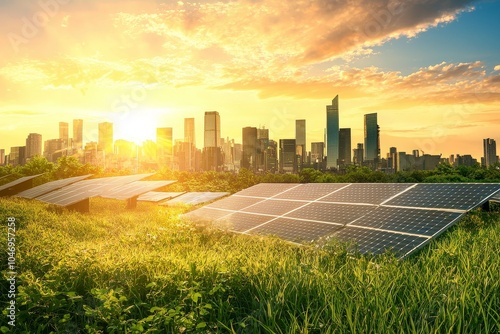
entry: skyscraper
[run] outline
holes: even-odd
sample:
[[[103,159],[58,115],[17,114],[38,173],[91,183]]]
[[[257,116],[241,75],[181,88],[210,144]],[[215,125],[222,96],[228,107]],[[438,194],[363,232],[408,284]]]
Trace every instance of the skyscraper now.
[[[217,171],[222,169],[224,162],[222,151],[220,145],[220,117],[218,111],[211,111],[209,112],[205,112],[204,123],[204,141],[203,158],[202,156],[204,170],[213,170]]]
[[[364,114],[364,146],[365,154],[364,159],[371,162],[376,163],[379,161],[380,155],[379,127],[377,120],[377,113],[373,113],[369,114]]]
[[[279,142],[280,149],[279,154],[279,160],[280,172],[285,173],[297,173],[297,160],[296,147],[296,143],[295,139],[280,139]]]
[[[0,149],[0,166],[5,164],[5,149]]]
[[[66,122],[59,122],[59,139],[63,140],[64,146],[63,148],[67,148],[68,147],[69,139],[69,124]]]
[[[73,122],[73,142],[74,148],[78,151],[82,150],[83,148],[83,120],[81,119],[74,119]]]
[[[103,150],[105,154],[109,154],[113,153],[113,124],[109,122],[98,123],[98,145],[101,150]]]
[[[257,128],[257,143],[256,162],[256,166],[257,170],[268,171],[269,167],[267,161],[269,160],[267,156],[270,152],[269,145],[269,129],[263,128]]]
[[[215,147],[219,147],[220,137],[220,117],[218,111],[211,111],[209,112],[205,112],[204,123],[204,148]]]
[[[241,168],[245,168],[256,172],[256,166],[257,144],[257,127],[246,127],[242,129],[242,157],[240,165]]]
[[[326,133],[327,159],[327,169],[333,168],[337,168],[337,163],[339,156],[339,115],[338,94],[332,101],[332,105],[326,105],[327,123]]]
[[[358,143],[357,146],[357,148],[353,150],[353,155],[354,155],[353,159],[353,163],[358,166],[360,166],[363,164],[364,158],[363,160],[364,154],[364,150],[363,143]]]
[[[42,154],[42,134],[30,133],[27,138],[26,141],[26,159],[29,159],[35,156],[41,156]]]
[[[324,154],[324,142],[312,142],[311,145],[311,162],[317,169],[321,170],[325,167],[323,166]]]
[[[165,128],[157,128],[156,134],[157,154],[157,159],[160,167],[165,167],[172,168],[173,160],[173,130],[170,126]]]
[[[195,133],[195,119],[193,118],[185,118],[184,121],[184,142],[185,142],[192,144],[195,148],[196,146]]]
[[[496,142],[494,139],[486,138],[488,139],[483,139],[483,146],[484,156],[483,160],[484,162],[484,166],[488,167],[494,164],[498,161],[496,151]]]
[[[338,165],[346,165],[351,164],[351,129],[349,128],[343,128],[339,130],[339,154]]]
[[[295,132],[296,148],[296,153],[300,156],[299,161],[299,162],[301,166],[306,163],[307,159],[306,140],[306,122],[305,118],[300,120],[296,120]]]

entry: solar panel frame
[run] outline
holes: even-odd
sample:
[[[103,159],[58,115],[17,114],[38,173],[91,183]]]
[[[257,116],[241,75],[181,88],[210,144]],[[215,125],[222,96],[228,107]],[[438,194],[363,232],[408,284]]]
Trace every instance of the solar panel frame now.
[[[78,182],[92,176],[92,174],[88,174],[86,175],[67,178],[53,181],[45,183],[40,185],[21,192],[14,196],[30,199],[34,199],[35,198],[51,192],[55,190],[60,189],[71,184]]]

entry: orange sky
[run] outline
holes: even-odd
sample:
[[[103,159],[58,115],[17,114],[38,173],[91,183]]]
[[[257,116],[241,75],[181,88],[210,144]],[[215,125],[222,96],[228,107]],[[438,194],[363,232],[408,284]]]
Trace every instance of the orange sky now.
[[[469,22],[488,22],[492,9],[499,10],[491,2],[438,0],[418,1],[361,0],[269,1],[112,1],[47,0],[38,2],[7,1],[0,4],[0,35],[2,40],[0,59],[0,147],[9,152],[11,146],[22,146],[29,132],[41,133],[44,140],[58,137],[58,121],[72,122],[74,118],[84,118],[84,141],[97,140],[97,122],[110,121],[115,122],[115,139],[142,140],[154,136],[154,127],[174,127],[174,138],[183,138],[183,117],[196,117],[198,147],[202,147],[203,111],[218,110],[221,116],[222,135],[241,142],[241,128],[247,126],[266,126],[273,139],[294,138],[294,119],[307,119],[307,142],[322,141],[326,118],[325,107],[337,93],[340,98],[340,126],[353,128],[352,147],[363,140],[363,114],[377,111],[381,130],[382,156],[393,146],[404,152],[419,148],[430,154],[472,154],[479,159],[482,155],[482,139],[489,137],[500,141],[500,61],[497,30],[484,24],[471,35],[461,35]],[[445,47],[430,43],[442,33],[461,36]]]

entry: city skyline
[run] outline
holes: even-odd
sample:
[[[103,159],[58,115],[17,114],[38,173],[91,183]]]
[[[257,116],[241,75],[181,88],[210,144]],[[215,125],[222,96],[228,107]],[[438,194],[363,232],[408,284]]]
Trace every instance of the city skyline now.
[[[0,3],[0,34],[6,46],[0,57],[0,147],[7,149],[24,144],[27,133],[42,133],[45,138],[57,138],[59,120],[84,119],[83,142],[97,141],[97,123],[110,122],[116,125],[115,137],[136,142],[155,138],[155,128],[172,126],[175,138],[179,138],[185,118],[196,118],[196,146],[203,147],[203,115],[206,110],[216,110],[222,115],[221,128],[225,137],[238,138],[244,126],[268,127],[271,139],[293,138],[295,119],[307,119],[307,150],[315,142],[324,141],[324,103],[337,94],[341,97],[341,128],[351,128],[352,148],[364,142],[362,116],[377,112],[381,131],[380,142],[382,156],[393,145],[409,151],[416,149],[445,156],[459,153],[482,157],[482,139],[497,137],[500,121],[500,46],[496,43],[500,3],[492,1],[427,1],[423,4],[405,1],[396,6],[382,0],[355,3],[351,1],[294,3],[261,2],[257,5],[248,1],[218,2],[206,1],[161,3],[150,1],[91,1],[84,3],[48,0],[28,3],[9,1]]]

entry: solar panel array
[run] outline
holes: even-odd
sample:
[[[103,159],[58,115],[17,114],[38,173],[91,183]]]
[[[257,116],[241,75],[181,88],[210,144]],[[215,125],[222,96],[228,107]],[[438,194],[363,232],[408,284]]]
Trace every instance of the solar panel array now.
[[[24,191],[17,194],[16,196],[31,199],[35,198],[48,193],[55,190],[60,189],[66,186],[77,182],[85,179],[91,176],[93,174],[87,174],[89,175],[79,176],[74,177],[53,181],[49,182]]]
[[[195,205],[204,203],[218,199],[225,196],[229,194],[228,192],[189,192],[182,195],[167,201],[159,204],[160,205],[172,206],[173,205],[184,204]]]
[[[111,189],[107,189],[100,194],[100,197],[121,200],[126,200],[135,197],[153,190],[158,189],[176,182],[176,181],[168,180],[170,181],[135,181],[122,185],[116,187]]]
[[[69,206],[90,198],[113,193],[113,190],[119,187],[135,181],[138,181],[154,174],[139,174],[137,175],[133,175],[110,177],[100,178],[80,181],[38,197],[36,199],[44,202],[62,206]]]
[[[472,184],[468,183],[438,184],[368,184],[359,183],[355,184],[258,184],[226,198],[185,214],[188,219],[213,221],[219,226],[238,233],[275,235],[292,242],[304,242],[327,241],[334,238],[343,242],[350,242],[362,253],[380,254],[390,249],[400,257],[404,257],[424,245],[458,221],[465,212],[479,206],[500,190],[500,184]]]

